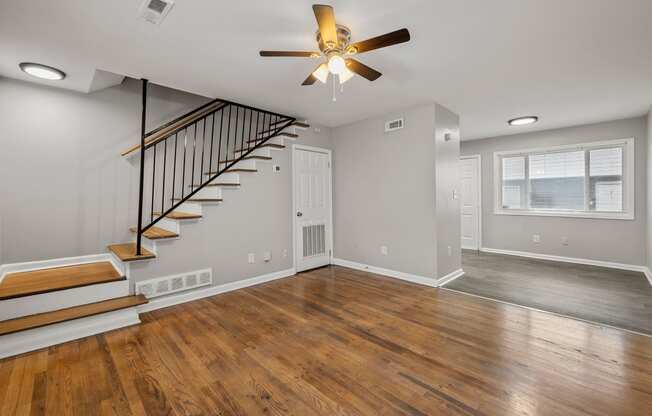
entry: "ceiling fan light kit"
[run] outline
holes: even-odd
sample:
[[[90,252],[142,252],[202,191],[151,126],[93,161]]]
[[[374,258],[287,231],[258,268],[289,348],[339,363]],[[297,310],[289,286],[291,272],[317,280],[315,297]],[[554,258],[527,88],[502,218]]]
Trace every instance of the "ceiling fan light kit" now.
[[[310,51],[260,51],[260,57],[301,57],[316,58],[325,57],[326,61],[322,63],[303,81],[302,85],[312,85],[318,80],[323,83],[327,82],[329,74],[333,75],[333,88],[335,92],[335,82],[343,84],[357,74],[371,81],[378,79],[382,74],[351,57],[354,55],[409,41],[411,36],[405,28],[363,41],[350,43],[351,31],[348,27],[336,23],[333,9],[330,5],[312,5],[318,25],[318,29],[316,33],[316,39],[320,52]]]

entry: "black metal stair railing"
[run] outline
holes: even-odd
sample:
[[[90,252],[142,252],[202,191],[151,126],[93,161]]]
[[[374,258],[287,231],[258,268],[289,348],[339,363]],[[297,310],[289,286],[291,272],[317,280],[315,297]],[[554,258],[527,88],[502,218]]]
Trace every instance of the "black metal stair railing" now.
[[[136,254],[141,255],[143,233],[206,187],[210,183],[237,164],[297,120],[292,117],[224,100],[214,100],[147,133],[145,129],[146,120],[148,80],[142,79],[142,103],[139,194],[136,249]]]

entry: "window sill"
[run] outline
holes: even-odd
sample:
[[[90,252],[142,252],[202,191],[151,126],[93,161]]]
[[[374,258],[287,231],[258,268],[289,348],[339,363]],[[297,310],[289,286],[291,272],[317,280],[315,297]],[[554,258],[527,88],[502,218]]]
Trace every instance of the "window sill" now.
[[[495,209],[494,211],[494,215],[504,215],[527,216],[552,217],[573,218],[599,219],[622,220],[635,220],[633,213],[611,213],[605,212],[595,213],[579,212],[557,211],[535,211]]]

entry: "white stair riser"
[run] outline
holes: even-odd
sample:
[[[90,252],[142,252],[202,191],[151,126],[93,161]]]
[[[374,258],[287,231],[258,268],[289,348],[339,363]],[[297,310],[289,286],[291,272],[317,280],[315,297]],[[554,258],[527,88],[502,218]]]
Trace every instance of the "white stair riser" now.
[[[169,219],[167,218],[163,218],[154,226],[170,231],[177,234],[180,234],[180,229],[178,221]]]
[[[216,198],[221,198],[222,196],[221,188],[219,187],[205,187],[201,189],[195,194],[194,194],[192,198],[207,198],[211,199]]]
[[[0,337],[0,359],[12,356],[81,338],[140,323],[137,307],[132,307],[119,310],[82,318],[6,335]]]
[[[217,180],[212,181],[212,183],[240,183],[240,177],[238,173],[234,172],[225,172],[216,179]]]
[[[254,156],[271,157],[271,152],[269,147],[263,147],[254,150],[247,154],[247,158],[249,156]],[[240,157],[239,156],[247,152],[247,150],[242,150],[244,151],[237,152],[236,156]]]
[[[129,295],[129,284],[128,280],[107,283],[87,286],[28,296],[0,301],[0,321],[67,308]]]
[[[179,211],[181,212],[202,215],[202,208],[200,203],[194,202],[185,202],[179,206],[175,211]]]

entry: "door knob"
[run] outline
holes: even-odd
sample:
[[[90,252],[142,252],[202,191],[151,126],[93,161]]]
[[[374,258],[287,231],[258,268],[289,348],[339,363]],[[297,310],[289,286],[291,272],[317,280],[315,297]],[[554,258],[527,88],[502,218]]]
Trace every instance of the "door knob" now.
[[[303,213],[302,215],[302,212],[297,212],[297,217],[302,217]]]

